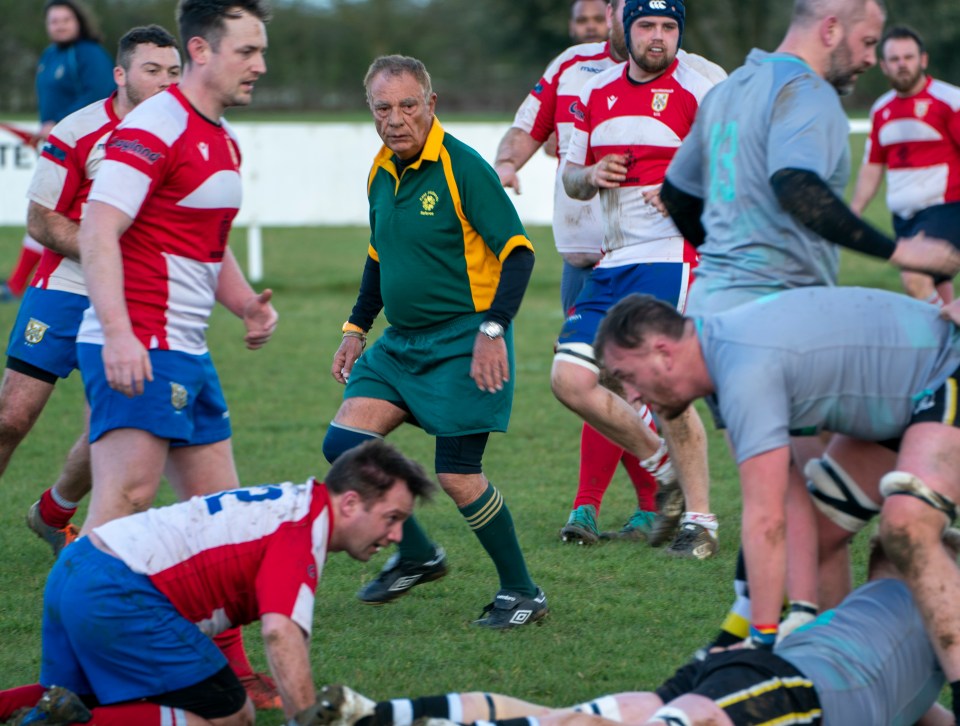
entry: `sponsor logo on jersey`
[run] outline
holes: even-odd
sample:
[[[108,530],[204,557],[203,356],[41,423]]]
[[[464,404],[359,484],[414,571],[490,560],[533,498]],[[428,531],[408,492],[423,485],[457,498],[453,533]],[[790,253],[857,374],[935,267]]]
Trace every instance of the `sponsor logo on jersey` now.
[[[612,109],[612,108],[616,103],[618,101],[618,97],[615,95],[611,95],[607,97],[608,110]]]
[[[914,103],[914,113],[917,118],[924,118],[927,114],[931,105],[931,99],[917,99]]]
[[[569,110],[572,116],[578,120],[583,121],[585,117],[584,112],[580,105],[578,101],[574,101],[571,105]]]
[[[42,153],[52,158],[61,162],[65,162],[68,153],[48,140],[43,147]]]
[[[422,207],[420,214],[423,216],[434,216],[434,210],[439,200],[439,197],[437,193],[433,191],[428,191],[419,197]]]
[[[653,94],[652,102],[651,105],[654,112],[661,112],[665,110],[668,104],[669,98],[669,94],[665,92],[659,92]]]
[[[199,151],[204,160],[205,161],[209,161],[209,145],[205,142],[199,142],[197,145]]]
[[[128,153],[141,158],[146,161],[151,165],[164,156],[161,152],[156,152],[142,144],[139,140],[111,139],[107,148],[114,148],[124,153]]]
[[[24,337],[27,342],[34,345],[40,343],[43,339],[45,333],[50,326],[34,318],[30,318],[24,332]]]
[[[179,411],[185,408],[188,402],[188,394],[187,390],[183,385],[173,382],[170,383],[171,391],[171,404],[175,410]]]
[[[579,66],[579,70],[584,72],[596,74],[601,73],[607,68],[600,67],[590,66],[582,65],[584,66]]]
[[[540,95],[543,91],[543,85],[540,81],[534,86],[533,90],[533,94],[538,95]]]

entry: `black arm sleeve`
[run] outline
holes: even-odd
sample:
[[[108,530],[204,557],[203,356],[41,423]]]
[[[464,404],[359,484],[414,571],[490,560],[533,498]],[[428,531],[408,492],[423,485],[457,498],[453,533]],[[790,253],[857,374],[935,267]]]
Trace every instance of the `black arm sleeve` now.
[[[781,169],[773,174],[770,181],[776,196],[782,207],[802,224],[830,242],[872,256],[889,259],[895,250],[896,243],[856,216],[844,202],[827,185],[820,176],[811,171],[798,169]]]
[[[358,297],[348,321],[366,331],[370,330],[376,317],[382,309],[383,305],[380,287],[380,264],[368,255],[365,265],[361,281]]]
[[[698,248],[705,240],[706,233],[701,220],[704,208],[704,201],[699,197],[685,193],[670,183],[666,178],[660,190],[660,198],[671,218],[685,239]]]
[[[496,322],[506,328],[517,313],[531,276],[535,259],[534,253],[528,247],[517,247],[507,256],[502,265],[500,280],[491,306],[486,312],[484,320]]]

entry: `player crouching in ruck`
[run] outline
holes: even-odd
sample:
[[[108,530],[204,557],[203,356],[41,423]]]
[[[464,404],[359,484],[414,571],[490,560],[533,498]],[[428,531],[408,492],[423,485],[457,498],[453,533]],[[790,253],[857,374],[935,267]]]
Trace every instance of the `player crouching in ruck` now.
[[[110,521],[75,542],[61,554],[48,579],[44,596],[43,651],[40,684],[0,692],[0,720],[8,719],[20,707],[34,707],[15,723],[63,724],[89,721],[106,726],[216,723],[223,726],[254,723],[254,709],[242,685],[211,637],[229,628],[260,620],[267,657],[290,723],[309,723],[316,698],[308,652],[315,592],[328,552],[344,552],[364,562],[383,547],[400,541],[403,522],[412,514],[415,497],[429,498],[436,487],[419,466],[382,441],[371,441],[340,456],[322,483],[315,480],[225,491]]]

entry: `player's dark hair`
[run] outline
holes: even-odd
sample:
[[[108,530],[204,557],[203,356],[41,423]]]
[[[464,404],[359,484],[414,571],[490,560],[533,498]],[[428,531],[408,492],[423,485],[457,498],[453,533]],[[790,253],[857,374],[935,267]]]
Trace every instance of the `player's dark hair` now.
[[[926,49],[923,41],[919,34],[912,28],[906,25],[895,25],[887,29],[882,36],[879,45],[880,57],[885,60],[885,46],[887,41],[893,39],[899,40],[910,39],[914,41],[918,47],[919,55],[925,53]]]
[[[79,24],[79,39],[91,40],[99,43],[103,43],[103,37],[96,19],[93,13],[82,0],[46,0],[43,6],[43,14],[45,19],[49,10],[54,7],[66,7],[72,11]]]
[[[430,499],[437,487],[418,463],[404,456],[394,447],[378,438],[366,442],[343,453],[336,459],[324,480],[328,489],[335,494],[356,491],[367,506],[381,499],[397,480],[403,480],[413,495],[422,499]]]
[[[200,37],[207,41],[214,51],[219,50],[219,45],[226,31],[225,20],[239,17],[243,11],[249,13],[264,23],[269,22],[272,14],[267,0],[179,0],[176,17],[182,46],[185,50],[186,62],[190,63],[189,52],[186,52],[189,40],[194,37]]]
[[[416,58],[400,55],[388,55],[376,58],[368,69],[363,82],[368,103],[371,102],[370,87],[374,79],[383,72],[394,77],[409,73],[417,80],[423,91],[425,101],[433,93],[431,78],[424,64]]]
[[[677,341],[684,335],[685,319],[673,306],[650,295],[634,293],[622,299],[611,308],[601,322],[594,341],[595,353],[598,361],[602,361],[602,354],[605,347],[611,344],[623,349],[632,350],[643,346],[647,336],[654,334],[661,334]]]
[[[131,58],[137,46],[144,44],[151,44],[161,48],[171,47],[176,48],[176,41],[172,34],[164,28],[155,24],[147,26],[138,26],[131,29],[119,40],[116,61],[117,65],[128,71]]]

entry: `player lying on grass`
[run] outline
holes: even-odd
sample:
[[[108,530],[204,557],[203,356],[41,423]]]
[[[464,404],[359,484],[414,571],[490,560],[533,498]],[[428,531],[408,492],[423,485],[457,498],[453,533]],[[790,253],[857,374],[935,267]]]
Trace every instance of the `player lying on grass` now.
[[[872,541],[868,570],[869,582],[847,597],[841,605],[785,639],[772,653],[762,649],[737,649],[711,654],[705,660],[688,662],[655,691],[610,695],[567,709],[552,709],[498,694],[468,693],[374,703],[342,686],[327,686],[320,692],[321,722],[335,726],[408,726],[421,717],[459,723],[493,722],[501,726],[600,726],[611,721],[635,724],[737,726],[774,723],[833,724],[920,724],[930,726],[954,724],[951,714],[935,702],[945,680],[910,592],[876,536]],[[954,560],[960,550],[960,530],[948,529],[942,539]]]
[[[266,656],[280,692],[286,717],[308,723],[316,698],[309,657],[309,637],[313,620],[314,593],[328,552],[342,551],[364,562],[383,547],[400,541],[403,521],[412,514],[415,497],[430,497],[435,487],[419,466],[382,441],[371,441],[341,455],[322,484],[314,479],[302,485],[285,484],[230,490],[117,519],[97,527],[64,550],[52,570],[45,589],[40,684],[0,692],[0,720],[8,719],[20,707],[35,707],[23,723],[41,722],[47,725],[92,721],[99,726],[159,726],[163,724],[253,724],[255,711],[242,685],[211,637],[228,628],[261,620]]]

